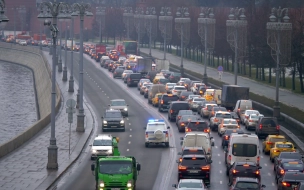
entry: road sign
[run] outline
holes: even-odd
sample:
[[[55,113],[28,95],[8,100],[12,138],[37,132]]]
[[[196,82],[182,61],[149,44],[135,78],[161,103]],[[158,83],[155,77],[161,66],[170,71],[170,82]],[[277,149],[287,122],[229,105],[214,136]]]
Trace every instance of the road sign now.
[[[223,67],[222,66],[218,66],[217,70],[223,72]]]
[[[74,108],[76,105],[76,101],[73,99],[68,99],[66,103],[66,106],[69,108]]]

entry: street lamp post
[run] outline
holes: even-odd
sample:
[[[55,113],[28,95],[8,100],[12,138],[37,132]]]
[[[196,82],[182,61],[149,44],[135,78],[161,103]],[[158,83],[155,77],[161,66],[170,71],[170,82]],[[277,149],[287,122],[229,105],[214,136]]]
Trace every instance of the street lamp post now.
[[[280,115],[279,89],[279,79],[280,67],[288,64],[290,60],[291,54],[291,41],[292,23],[289,22],[290,19],[288,15],[288,8],[283,8],[279,7],[278,9],[274,8],[272,10],[271,15],[269,18],[271,22],[267,22],[267,43],[271,48],[271,53],[272,57],[276,62],[276,95],[275,104],[273,108],[273,116],[279,119]],[[285,13],[284,15],[283,17],[283,13]]]
[[[7,16],[5,15],[4,14],[4,9],[6,8],[5,3],[5,1],[4,0],[0,0],[0,19],[1,29],[5,27],[6,24],[9,20]]]
[[[43,24],[49,26],[50,29],[52,33],[53,47],[52,68],[52,77],[51,108],[51,131],[50,144],[48,148],[48,158],[47,169],[58,169],[58,148],[56,144],[55,131],[55,115],[56,109],[55,111],[56,97],[56,45],[58,29],[57,26],[57,17],[61,8],[65,8],[68,9],[68,5],[64,3],[60,2],[61,3],[51,2],[43,2],[40,6],[41,13],[37,16],[39,20],[40,19],[44,18],[45,19],[52,18],[52,21],[46,20]],[[43,12],[44,6],[47,10],[47,14],[44,14]]]
[[[79,112],[77,116],[77,126],[76,131],[79,132],[83,132],[85,131],[84,124],[84,118],[85,118],[83,106],[83,36],[84,20],[84,16],[93,16],[92,12],[90,10],[91,6],[90,4],[80,3],[74,3],[73,6],[73,11],[77,13],[80,17],[80,47],[79,54],[80,56],[79,61],[80,59],[79,68]]]
[[[227,40],[230,45],[230,46],[235,53],[234,64],[234,74],[235,78],[234,80],[234,84],[237,85],[238,64],[238,61],[239,57],[245,56],[246,52],[247,42],[247,22],[245,14],[245,9],[243,8],[232,8],[228,17],[230,19],[226,21],[227,31]]]
[[[144,33],[144,12],[142,7],[136,7],[136,10],[134,16],[134,26],[135,24],[136,31],[138,35],[137,44],[138,42],[138,54],[140,54],[140,41]]]
[[[59,29],[59,46],[58,51],[59,49],[59,54],[58,58],[59,56],[58,63],[58,72],[62,72],[62,53],[61,49],[62,45],[62,22],[60,22]],[[58,18],[59,22],[61,19]],[[61,14],[63,14],[62,12]],[[57,43],[56,44],[57,46]]]
[[[126,27],[127,33],[127,39],[130,39],[130,34],[133,30],[134,22],[134,16],[133,12],[132,7],[126,7],[125,9],[124,7],[123,20],[123,21]]]
[[[171,14],[171,8],[169,7],[162,7],[160,12],[159,21],[159,28],[161,32],[161,34],[164,40],[164,60],[166,60],[167,41],[168,43],[171,40],[172,36],[172,24],[173,16]]]
[[[215,40],[215,25],[216,21],[214,18],[213,8],[203,8],[202,6],[201,11],[200,15],[199,13],[198,24],[198,33],[201,38],[201,42],[204,42],[204,71],[203,80],[205,84],[208,84],[207,67],[207,49],[212,49],[214,48]]]
[[[74,17],[77,16],[78,16],[78,14],[72,13],[71,18],[71,26],[70,30],[71,42],[71,66],[70,70],[71,69],[70,73],[69,84],[68,92],[74,92],[74,86],[73,71],[74,73],[73,68],[73,50],[72,46],[73,48],[74,36]],[[66,44],[66,49],[68,48]]]
[[[149,37],[149,56],[153,56],[151,54],[151,50],[152,40],[154,40],[157,34],[157,18],[156,14],[155,7],[147,7],[146,10],[146,15],[144,16],[145,20],[145,25],[147,32],[147,33]]]
[[[65,53],[64,57],[64,61],[63,72],[62,81],[67,81],[67,47],[66,49],[67,41],[67,34],[68,22],[71,18],[71,16],[69,12],[70,11],[65,11],[67,12],[63,12],[62,16],[59,19],[60,21],[65,22],[66,27],[64,28],[66,28],[65,33],[65,48],[64,53]],[[61,47],[63,46],[61,45],[60,45]]]
[[[100,18],[99,29],[99,33],[100,43],[102,43],[102,31],[104,30],[105,26],[105,15],[106,7],[96,7],[96,16],[97,14]]]
[[[178,33],[181,39],[181,63],[180,68],[181,76],[184,77],[184,73],[183,58],[183,53],[184,45],[186,45],[189,43],[190,39],[190,26],[191,20],[189,17],[188,7],[178,7],[176,14],[175,23],[175,29]]]

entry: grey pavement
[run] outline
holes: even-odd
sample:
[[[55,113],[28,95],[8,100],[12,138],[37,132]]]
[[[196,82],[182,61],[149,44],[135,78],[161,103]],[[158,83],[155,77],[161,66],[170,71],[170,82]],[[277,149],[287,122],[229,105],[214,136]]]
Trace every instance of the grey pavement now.
[[[0,159],[0,190],[4,190],[8,189],[13,190],[44,190],[51,186],[56,179],[61,176],[66,169],[77,159],[81,152],[95,126],[95,115],[92,108],[88,105],[86,100],[84,98],[85,129],[84,133],[76,132],[77,118],[77,110],[73,117],[73,122],[71,125],[71,141],[70,145],[71,149],[71,153],[69,156],[69,129],[68,116],[66,112],[66,100],[71,99],[76,100],[76,94],[78,87],[75,80],[75,92],[71,93],[67,92],[68,88],[68,81],[64,82],[62,80],[62,73],[56,72],[56,79],[62,94],[62,105],[56,117],[56,135],[58,150],[58,170],[47,170],[46,168],[48,157],[47,147],[49,146],[49,141],[51,133],[50,124],[43,130],[35,136],[28,142],[10,154]],[[44,53],[50,65],[51,62],[51,57],[46,51]]]
[[[267,97],[268,98],[275,100],[275,87],[265,84],[260,83],[251,79],[244,77],[238,76],[237,83],[238,85],[243,86],[250,87],[250,92]],[[304,96],[302,95],[296,94],[288,90],[284,89],[279,89],[279,101],[283,103],[292,107],[295,107],[299,109],[304,111]],[[186,59],[184,59],[183,64],[185,69],[190,70],[194,72],[204,74],[204,69],[203,65]],[[167,52],[166,56],[170,63],[179,67],[181,62],[181,57],[168,53]],[[230,73],[224,71],[222,77],[222,81],[229,84],[234,84],[234,74]],[[219,76],[216,68],[207,67],[207,73],[208,77],[212,78],[215,80],[219,80]],[[152,49],[151,53],[153,57],[159,59],[163,59],[164,55],[163,51]],[[146,54],[149,54],[149,48],[141,48],[140,51]]]

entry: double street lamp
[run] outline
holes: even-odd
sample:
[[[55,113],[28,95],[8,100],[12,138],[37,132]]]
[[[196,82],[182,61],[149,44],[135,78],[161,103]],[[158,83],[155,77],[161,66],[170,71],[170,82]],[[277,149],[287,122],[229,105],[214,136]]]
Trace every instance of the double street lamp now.
[[[1,7],[0,12],[0,20],[1,26],[3,23],[7,23],[9,20],[7,16],[5,14],[4,16],[5,2],[4,0],[0,0],[0,9]]]
[[[213,8],[203,8],[202,6],[201,11],[200,15],[199,13],[198,24],[198,33],[201,38],[201,41],[204,42],[204,71],[203,80],[206,85],[208,83],[207,68],[207,52],[208,48],[209,50],[214,48],[215,40],[215,25],[216,21],[214,18]]]
[[[156,14],[155,7],[147,7],[146,10],[146,15],[144,16],[145,20],[145,25],[147,32],[147,33],[149,37],[149,56],[151,56],[151,48],[152,40],[154,40],[157,34],[157,18]]]
[[[69,83],[68,92],[74,92],[74,79],[73,74],[74,70],[73,72],[74,59],[73,52],[74,52],[73,50],[74,34],[74,17],[77,16],[78,16],[78,14],[73,12],[71,16],[71,25],[70,30],[71,46],[70,48],[71,52],[71,59],[70,64],[71,62],[70,74]],[[68,46],[66,42],[65,49],[68,49]]]
[[[190,39],[190,26],[191,20],[189,17],[188,7],[178,7],[176,14],[175,23],[175,28],[179,35],[181,39],[181,63],[180,68],[181,76],[184,77],[184,73],[183,58],[183,53],[184,45],[186,45],[189,43]]]
[[[47,169],[58,169],[58,148],[56,144],[55,131],[55,118],[56,90],[56,49],[57,35],[59,31],[57,27],[57,18],[59,15],[61,9],[68,9],[69,7],[66,3],[60,2],[61,3],[51,2],[43,2],[40,6],[41,13],[37,16],[39,20],[40,19],[46,19],[43,24],[49,27],[52,35],[53,47],[52,68],[52,82],[51,103],[51,132],[50,143],[48,149],[48,158]],[[44,8],[48,11],[47,12],[46,14],[43,12]],[[47,19],[52,19],[52,21],[51,21]]]
[[[228,17],[230,19],[226,21],[227,31],[227,40],[230,45],[230,46],[235,53],[234,64],[234,74],[235,78],[234,80],[234,84],[237,85],[238,64],[238,60],[240,56],[245,56],[246,52],[247,42],[247,22],[245,14],[245,9],[243,8],[232,8]]]
[[[286,8],[281,9],[279,6],[279,9],[273,8],[271,14],[269,18],[271,22],[267,22],[267,43],[271,48],[271,54],[273,58],[276,62],[276,95],[275,104],[273,108],[273,116],[279,119],[280,115],[279,89],[279,81],[280,67],[288,64],[290,60],[291,54],[291,41],[292,23],[289,22],[290,19],[288,15],[288,9]],[[284,17],[283,15],[284,12]]]
[[[132,7],[126,7],[125,9],[124,7],[123,20],[123,21],[125,25],[127,32],[127,39],[130,39],[130,34],[133,30],[134,24],[134,16],[133,12]]]
[[[82,3],[76,3],[72,5],[73,11],[79,15],[80,19],[80,45],[79,56],[80,54],[79,61],[79,103],[78,108],[79,106],[79,111],[77,117],[77,126],[76,131],[79,132],[83,132],[85,131],[84,124],[84,117],[85,119],[83,104],[83,36],[84,20],[84,16],[93,16],[92,12],[90,11],[91,7],[91,5],[90,4]]]
[[[166,60],[167,40],[169,42],[171,40],[172,36],[172,24],[173,16],[171,14],[171,8],[169,7],[162,7],[160,12],[159,21],[159,28],[161,32],[161,34],[164,40],[164,60]]]
[[[100,17],[99,29],[99,33],[100,43],[102,43],[102,30],[104,30],[105,26],[105,18],[106,12],[105,14],[106,8],[107,7],[96,7],[96,15]]]
[[[138,37],[137,41],[138,45],[138,53],[140,53],[140,42],[142,37],[144,33],[144,12],[142,7],[136,7],[136,10],[134,16],[134,23]]]

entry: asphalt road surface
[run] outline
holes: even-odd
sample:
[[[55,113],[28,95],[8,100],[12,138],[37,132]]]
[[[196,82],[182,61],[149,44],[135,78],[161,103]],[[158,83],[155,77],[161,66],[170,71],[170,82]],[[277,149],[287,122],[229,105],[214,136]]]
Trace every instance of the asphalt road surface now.
[[[142,166],[137,182],[137,190],[168,190],[173,189],[172,184],[177,183],[177,153],[181,151],[180,140],[185,134],[178,132],[175,122],[169,122],[167,119],[167,113],[159,113],[156,108],[148,104],[146,99],[140,94],[136,87],[129,87],[120,79],[113,79],[112,74],[106,69],[100,67],[99,63],[97,63],[87,55],[84,55],[84,94],[98,116],[102,115],[107,107],[111,99],[124,98],[129,105],[129,117],[125,119],[126,123],[126,132],[107,132],[120,138],[119,149],[122,155],[127,155],[134,156]],[[87,189],[94,189],[95,181],[90,168],[92,162],[90,159],[90,149],[89,145],[92,140],[97,134],[101,133],[101,118],[99,117],[97,121],[99,125],[79,159],[54,186],[52,189],[74,189],[78,190]],[[158,147],[145,148],[144,143],[144,128],[147,122],[150,118],[163,118],[170,127],[170,148]],[[211,185],[210,190],[219,190],[229,189],[228,185],[228,179],[225,173],[224,152],[221,146],[221,138],[214,132],[210,135],[214,137],[215,145],[212,150],[211,181]],[[273,171],[273,165],[267,156],[263,155],[262,150],[262,141],[260,140],[261,159],[259,164],[262,166],[261,173],[262,184],[266,185],[265,190],[270,190],[277,189]],[[74,52],[74,77],[78,81],[78,68],[79,54]],[[245,131],[244,125],[240,127]],[[70,52],[68,57],[70,60]]]

